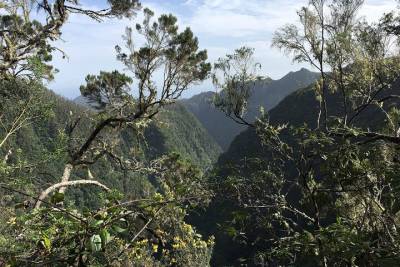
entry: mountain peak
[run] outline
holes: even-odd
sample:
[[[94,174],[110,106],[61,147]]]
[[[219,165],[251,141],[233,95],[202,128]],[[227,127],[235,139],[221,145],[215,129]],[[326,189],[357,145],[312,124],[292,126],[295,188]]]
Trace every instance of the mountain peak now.
[[[300,70],[294,72],[290,72],[279,80],[278,81],[282,83],[293,83],[297,84],[298,87],[305,87],[314,82],[318,79],[319,75],[318,73],[314,72],[311,71],[305,68],[301,68]]]
[[[302,67],[298,72],[312,72],[310,71],[306,68]]]
[[[280,79],[281,80],[289,78],[302,76],[307,75],[313,74],[315,73],[308,70],[308,69],[303,67],[303,68],[299,69],[301,70],[295,71],[291,71]]]

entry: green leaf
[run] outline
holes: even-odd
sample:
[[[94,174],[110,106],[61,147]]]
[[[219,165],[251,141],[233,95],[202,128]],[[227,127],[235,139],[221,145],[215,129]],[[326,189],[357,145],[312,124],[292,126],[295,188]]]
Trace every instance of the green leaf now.
[[[111,240],[111,236],[109,232],[105,229],[104,229],[100,231],[100,236],[101,240],[102,246],[104,249],[105,247],[109,242]]]
[[[126,229],[124,229],[116,225],[112,226],[112,228],[115,232],[120,233],[122,233],[126,231]]]
[[[100,236],[101,235],[93,235],[90,239],[90,243],[91,249],[93,252],[97,252],[101,250],[102,246],[102,240]]]
[[[45,236],[44,236],[41,241],[41,243],[46,250],[50,251],[51,249],[51,242],[49,238]]]
[[[104,224],[104,220],[94,220],[96,221],[92,221],[91,226],[92,227],[97,227],[101,225],[103,222]]]

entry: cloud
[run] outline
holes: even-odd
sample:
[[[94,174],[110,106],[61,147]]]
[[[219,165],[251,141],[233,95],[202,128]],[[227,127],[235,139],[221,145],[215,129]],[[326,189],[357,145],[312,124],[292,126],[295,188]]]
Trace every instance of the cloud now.
[[[216,0],[206,0],[198,5],[192,16],[187,22],[193,29],[197,33],[202,33],[222,37],[233,37],[235,38],[265,35],[271,32],[288,21],[288,15],[296,14],[296,10],[302,5],[301,1],[285,0],[264,1],[258,0],[234,0],[230,1]]]
[[[396,8],[396,1],[394,0],[368,0],[362,8],[359,13],[360,16],[364,17],[367,21],[372,22],[378,22],[380,18],[381,18],[383,14],[388,13],[392,11]]]
[[[194,10],[192,15],[187,22],[194,30],[197,33],[207,34],[212,36],[240,38],[263,35],[267,35],[274,31],[278,28],[288,23],[297,23],[297,19],[296,12],[303,6],[307,4],[308,0],[234,0],[230,1],[220,0],[190,0],[185,3],[189,4]],[[397,6],[395,0],[367,0],[360,12],[360,16],[364,17],[369,21],[377,22],[382,15],[394,9]]]
[[[305,65],[294,64],[278,50],[270,47],[273,32],[285,24],[298,22],[296,11],[306,4],[309,0],[167,0],[142,0],[143,5],[151,8],[156,14],[171,13],[177,16],[181,27],[190,26],[198,38],[202,49],[207,49],[211,62],[241,46],[246,45],[256,48],[256,59],[262,64],[264,73],[274,78],[278,78],[290,71],[297,69]],[[63,29],[63,38],[66,42],[59,42],[58,46],[68,54],[70,60],[62,60],[60,56],[56,56],[54,65],[61,70],[50,87],[59,93],[71,98],[79,95],[79,87],[84,81],[84,77],[88,74],[95,74],[102,70],[123,69],[123,65],[116,61],[115,56],[114,45],[123,43],[121,37],[124,32],[125,26],[134,24],[143,18],[139,15],[134,21],[124,20],[108,20],[100,24],[82,16],[73,15],[68,23]],[[396,8],[396,0],[366,0],[364,5],[359,14],[371,22],[377,22],[383,14]],[[189,96],[202,90],[210,90],[211,84],[208,82],[196,87],[191,93],[187,92],[184,96]],[[90,0],[91,6],[101,7],[98,0]]]

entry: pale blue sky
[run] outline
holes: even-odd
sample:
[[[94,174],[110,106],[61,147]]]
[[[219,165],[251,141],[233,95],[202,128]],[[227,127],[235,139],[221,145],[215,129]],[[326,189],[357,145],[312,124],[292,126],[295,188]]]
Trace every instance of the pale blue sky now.
[[[149,7],[158,14],[171,13],[177,16],[181,27],[190,26],[199,39],[201,48],[208,50],[209,58],[211,62],[241,46],[246,45],[256,48],[256,60],[262,64],[262,73],[276,79],[291,71],[295,71],[303,66],[294,63],[279,51],[270,47],[271,38],[274,31],[287,23],[297,23],[296,11],[302,6],[306,4],[308,0],[142,0],[143,6]],[[114,48],[116,44],[122,44],[121,37],[126,26],[134,25],[136,21],[127,21],[109,20],[100,24],[80,16],[71,16],[69,22],[63,29],[63,40],[56,45],[67,53],[69,59],[63,59],[59,56],[55,56],[54,64],[60,71],[48,86],[56,92],[71,99],[79,95],[79,88],[87,74],[95,74],[102,70],[124,69],[122,65],[116,61]],[[377,21],[382,14],[396,8],[396,0],[366,0],[360,15],[371,21]],[[187,91],[183,96],[188,97],[203,91],[213,90],[210,82],[206,82]],[[105,0],[83,0],[84,5],[95,7],[104,7]],[[140,20],[139,16],[136,20]]]

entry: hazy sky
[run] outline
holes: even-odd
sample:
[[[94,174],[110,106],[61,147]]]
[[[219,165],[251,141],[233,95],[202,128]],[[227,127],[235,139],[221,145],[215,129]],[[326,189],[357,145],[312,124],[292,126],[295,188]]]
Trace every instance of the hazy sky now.
[[[246,45],[256,48],[256,60],[262,64],[262,73],[276,79],[279,78],[288,72],[296,70],[303,66],[295,64],[278,50],[270,47],[271,38],[274,31],[285,24],[297,22],[296,11],[308,2],[307,0],[141,0],[143,6],[147,6],[158,14],[171,13],[178,17],[180,28],[190,26],[194,33],[198,36],[201,49],[208,49],[209,57],[211,62],[241,46]],[[122,64],[116,61],[114,47],[118,44],[124,45],[121,38],[126,26],[134,26],[137,21],[141,21],[140,16],[132,21],[107,20],[101,24],[81,16],[71,16],[69,21],[63,29],[63,40],[56,45],[67,53],[69,59],[63,59],[59,56],[55,56],[54,64],[60,71],[48,86],[56,92],[69,98],[73,98],[79,95],[79,88],[87,74],[95,74],[102,70],[123,70]],[[364,6],[359,15],[370,21],[378,21],[382,14],[394,9],[397,5],[395,0],[366,0]],[[184,96],[187,97],[202,91],[212,90],[210,82],[206,82],[187,91]],[[100,8],[104,6],[106,0],[83,0],[82,3],[93,8]]]

